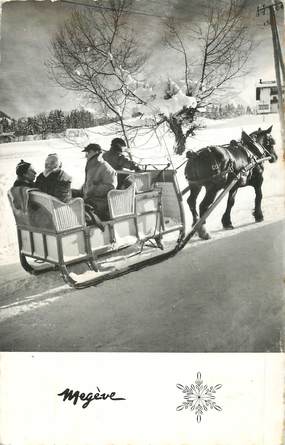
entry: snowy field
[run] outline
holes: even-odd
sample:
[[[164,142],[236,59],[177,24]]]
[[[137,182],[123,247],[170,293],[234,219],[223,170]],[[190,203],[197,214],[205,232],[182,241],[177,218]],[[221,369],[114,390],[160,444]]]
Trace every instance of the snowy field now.
[[[85,155],[80,150],[90,142],[98,142],[106,151],[109,147],[112,137],[107,127],[96,127],[87,131],[84,137],[71,140],[63,139],[51,139],[43,141],[29,141],[5,144],[0,144],[0,157],[1,161],[0,174],[0,208],[1,214],[0,265],[18,262],[18,251],[15,222],[7,197],[7,192],[15,180],[15,168],[20,159],[31,162],[38,173],[44,169],[44,160],[49,153],[57,152],[63,164],[63,169],[73,177],[72,187],[77,188],[81,186],[84,180]],[[228,143],[232,139],[240,139],[242,128],[249,133],[260,127],[264,129],[273,124],[272,134],[276,141],[276,150],[279,158],[276,164],[266,164],[263,189],[263,208],[265,220],[269,222],[281,219],[284,215],[283,199],[284,195],[284,167],[282,163],[282,152],[278,114],[263,116],[244,116],[232,119],[212,121],[205,119],[206,127],[196,132],[195,137],[188,139],[188,148],[195,150],[208,145]],[[160,143],[156,137],[142,136],[136,140],[136,147],[132,147],[132,155],[137,162],[146,163],[164,163],[169,161],[169,153],[175,168],[185,160],[185,156],[177,156],[172,153],[173,139],[167,134],[160,134]],[[248,187],[238,191],[235,207],[232,212],[232,223],[237,227],[253,222],[252,212],[254,199],[254,190]],[[220,220],[225,207],[225,201],[213,212],[208,222],[209,229],[213,232],[220,230],[221,226]],[[187,184],[184,177],[184,166],[178,170],[179,182],[182,190]],[[190,213],[186,205],[185,209],[187,224],[191,223]]]

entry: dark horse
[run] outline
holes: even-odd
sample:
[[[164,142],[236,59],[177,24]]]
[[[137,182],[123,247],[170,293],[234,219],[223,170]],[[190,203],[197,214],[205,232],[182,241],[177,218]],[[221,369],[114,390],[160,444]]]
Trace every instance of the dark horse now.
[[[200,205],[199,210],[200,218],[213,202],[219,190],[226,188],[229,183],[235,178],[238,173],[241,173],[241,178],[229,192],[226,210],[222,218],[222,224],[225,229],[232,229],[233,227],[231,220],[231,210],[234,204],[237,191],[239,187],[252,186],[255,191],[255,206],[253,214],[256,222],[263,221],[263,215],[261,207],[263,175],[264,167],[262,163],[256,165],[249,171],[243,173],[243,169],[251,163],[260,158],[267,156],[271,157],[269,161],[271,163],[277,161],[277,155],[274,149],[275,142],[271,134],[272,126],[265,130],[259,129],[248,136],[246,133],[242,132],[242,137],[240,142],[232,140],[229,145],[205,147],[196,152],[189,151],[186,155],[188,159],[185,169],[185,175],[189,183],[190,195],[187,200],[189,206],[193,216],[193,225],[197,222],[198,216],[196,205],[197,198],[203,186],[206,188],[205,196]],[[211,235],[207,232],[205,222],[198,231],[200,238],[205,239],[209,239]]]

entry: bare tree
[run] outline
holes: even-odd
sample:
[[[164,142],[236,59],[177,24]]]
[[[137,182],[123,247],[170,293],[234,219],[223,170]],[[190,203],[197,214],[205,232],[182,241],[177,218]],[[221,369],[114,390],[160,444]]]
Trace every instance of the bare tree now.
[[[135,95],[128,80],[131,75],[133,81],[139,73],[147,58],[140,51],[140,47],[137,42],[134,31],[127,24],[128,10],[131,4],[131,0],[109,0],[101,6],[98,1],[95,8],[84,11],[75,10],[70,17],[59,30],[51,41],[51,47],[52,55],[47,64],[56,82],[66,89],[74,91],[84,96],[89,103],[99,106],[103,111],[115,116],[120,124],[122,133],[128,144],[128,139],[124,119],[129,102],[140,101]]]
[[[243,15],[244,1],[229,0],[228,4],[221,3],[217,6],[214,2],[209,2],[205,13],[199,23],[190,27],[184,26],[182,27],[172,19],[167,22],[166,27],[165,42],[166,46],[181,55],[182,64],[184,68],[183,78],[185,94],[189,96],[194,96],[197,100],[198,108],[206,104],[210,97],[224,90],[231,81],[245,74],[246,64],[253,49],[253,45]],[[170,129],[174,133],[176,141],[175,151],[181,154],[185,149],[186,140],[193,132],[193,120],[196,110],[184,108],[166,120]],[[199,47],[199,54],[192,49]]]

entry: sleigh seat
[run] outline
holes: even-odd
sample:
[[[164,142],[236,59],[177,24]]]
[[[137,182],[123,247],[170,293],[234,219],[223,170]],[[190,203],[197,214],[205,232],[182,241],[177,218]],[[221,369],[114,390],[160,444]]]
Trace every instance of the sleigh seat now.
[[[64,203],[52,196],[39,191],[23,187],[14,187],[8,191],[8,196],[13,212],[17,227],[20,254],[32,257],[36,259],[50,262],[56,264],[67,263],[91,257],[88,247],[85,234],[86,226],[84,214],[84,207],[83,200],[79,198],[72,199],[69,203]],[[19,201],[21,197],[25,199]]]

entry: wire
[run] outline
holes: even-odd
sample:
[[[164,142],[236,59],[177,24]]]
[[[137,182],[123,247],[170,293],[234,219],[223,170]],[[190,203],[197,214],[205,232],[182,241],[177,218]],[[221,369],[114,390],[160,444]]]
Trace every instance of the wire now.
[[[150,13],[144,11],[132,10],[126,10],[125,12],[129,14],[146,16],[149,17],[153,17],[165,19],[173,18],[183,20],[188,19],[188,18],[193,20],[193,16],[187,16],[183,15],[183,17],[181,17],[170,15],[166,15]],[[58,0],[62,3],[74,4],[72,5],[87,7],[96,9],[114,11],[115,9],[111,7],[85,3],[74,1],[76,0]],[[197,3],[198,7],[201,7],[205,9],[209,8],[210,4],[201,3]],[[229,7],[229,3],[225,1],[219,0],[219,4],[222,4]],[[152,4],[156,3],[157,2],[153,2]],[[171,6],[175,6],[173,5],[168,5]]]
[[[173,18],[177,20],[181,20],[186,21],[184,20],[190,19],[193,21],[193,16],[187,16],[183,15],[183,17],[176,16],[172,15],[166,15],[150,13],[144,11],[132,10],[126,10],[125,12],[131,15],[136,15],[164,19],[168,19]],[[102,10],[114,11],[114,8],[106,6],[102,6],[95,4],[89,4],[81,2],[74,0],[58,0],[62,3],[72,4],[72,5],[91,8],[95,9]],[[266,24],[262,25],[257,22],[253,24],[251,20],[251,30],[253,27],[256,28],[263,29]],[[205,9],[209,8],[210,4],[201,3],[197,3],[198,7],[201,7]],[[219,0],[219,4],[225,5],[226,7],[230,5],[225,1]],[[207,23],[207,20],[199,20],[199,24]],[[194,18],[199,19],[200,12],[197,10],[197,14]],[[152,4],[153,5],[158,2],[153,1]],[[256,15],[253,16],[256,18]]]
[[[97,9],[114,11],[114,8],[109,7],[82,3],[71,0],[59,0],[63,3],[73,4],[78,6],[82,6]],[[157,14],[153,14],[141,11],[130,10],[126,10],[127,13],[130,14],[147,16],[161,18],[169,18],[170,16],[159,15]]]

